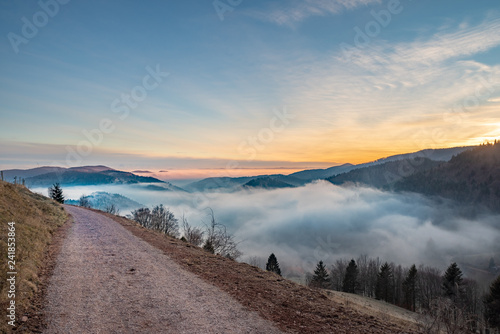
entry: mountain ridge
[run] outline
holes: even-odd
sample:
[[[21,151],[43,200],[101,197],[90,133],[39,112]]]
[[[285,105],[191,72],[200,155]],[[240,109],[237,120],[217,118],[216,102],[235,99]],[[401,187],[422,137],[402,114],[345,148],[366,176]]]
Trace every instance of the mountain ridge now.
[[[207,178],[188,184],[183,188],[191,192],[196,191],[236,191],[252,180],[265,177],[273,178],[282,182],[287,183],[293,186],[301,186],[316,180],[327,179],[333,177],[359,169],[383,164],[389,162],[421,158],[437,161],[447,161],[456,155],[475,146],[458,147],[439,149],[427,149],[411,153],[401,154],[383,158],[367,163],[355,165],[348,163],[324,169],[315,169],[305,170],[286,175],[280,174],[238,177],[234,178],[228,177],[215,177]]]
[[[453,157],[450,161],[426,171],[419,172],[409,176],[399,181],[395,185],[396,191],[407,191],[419,193],[428,196],[436,196],[451,199],[461,203],[473,205],[483,205],[496,212],[500,212],[500,142],[493,144],[482,145],[463,152]]]
[[[11,182],[16,178],[20,183],[20,179],[24,179],[26,186],[33,187],[45,187],[53,184],[58,183],[64,186],[116,184],[151,183],[165,183],[165,182],[155,178],[147,176],[140,176],[129,172],[121,171],[101,165],[95,166],[86,166],[65,168],[61,167],[41,167],[25,170],[19,169],[15,169],[3,171],[6,181]]]

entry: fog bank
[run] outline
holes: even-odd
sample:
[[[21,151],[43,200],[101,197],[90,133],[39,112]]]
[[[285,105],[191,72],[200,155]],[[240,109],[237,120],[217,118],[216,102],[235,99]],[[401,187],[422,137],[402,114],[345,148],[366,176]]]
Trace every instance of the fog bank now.
[[[266,260],[271,252],[275,253],[282,266],[297,272],[312,270],[317,262],[322,259],[328,266],[340,257],[355,258],[362,253],[407,266],[414,263],[445,267],[455,256],[500,252],[500,232],[498,228],[499,215],[478,215],[474,218],[467,218],[457,213],[458,208],[447,202],[437,203],[416,194],[397,194],[364,187],[340,187],[322,181],[302,187],[272,190],[244,190],[234,193],[216,193],[194,194],[141,190],[135,186],[64,187],[67,198],[77,198],[82,194],[89,194],[97,190],[121,194],[147,206],[163,204],[171,209],[179,219],[184,213],[192,225],[201,225],[208,220],[208,206],[214,210],[217,220],[225,225],[241,241],[239,248],[244,253],[242,260],[255,256]]]

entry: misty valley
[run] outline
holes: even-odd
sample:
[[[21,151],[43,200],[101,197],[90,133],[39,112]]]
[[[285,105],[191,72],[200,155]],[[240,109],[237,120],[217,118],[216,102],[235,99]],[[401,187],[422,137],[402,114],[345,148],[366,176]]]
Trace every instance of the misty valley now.
[[[270,281],[283,282],[283,278],[324,293],[323,297],[343,304],[372,305],[365,300],[356,300],[354,296],[394,305],[392,312],[382,303],[371,307],[387,316],[406,317],[401,312],[411,311],[410,320],[422,332],[448,326],[448,332],[458,328],[474,329],[484,325],[480,319],[495,319],[495,286],[499,280],[500,268],[495,261],[500,258],[500,144],[496,141],[481,146],[422,151],[385,158],[359,165],[345,164],[324,169],[306,170],[287,175],[280,174],[238,177],[220,176],[198,180],[159,180],[148,170],[139,170],[134,173],[116,170],[105,166],[62,167],[42,167],[29,170],[9,170],[1,172],[1,178],[53,200],[68,205],[66,211],[82,207],[76,214],[88,215],[94,209],[117,219],[129,218],[124,224],[143,237],[146,229],[161,239],[160,244],[180,245],[181,251],[178,256],[190,266],[197,264],[211,268],[203,274],[213,271],[213,261],[229,261],[227,265],[234,266],[237,260],[246,269],[271,274]],[[186,254],[185,246],[198,249],[198,256],[216,256],[212,259],[194,260]],[[239,284],[239,278],[228,279],[228,285]],[[251,295],[256,288],[241,289]],[[103,228],[98,224],[87,233]],[[214,283],[222,284],[216,273]],[[80,221],[77,228],[86,228]],[[288,298],[297,298],[293,292]]]
[[[121,215],[129,215],[138,208],[162,204],[180,220],[182,216],[194,227],[202,228],[208,224],[211,208],[217,221],[225,226],[238,242],[238,248],[243,254],[238,260],[252,263],[264,267],[267,258],[272,252],[278,256],[284,276],[303,282],[320,260],[330,266],[340,259],[354,259],[364,255],[408,267],[420,264],[442,268],[453,262],[459,262],[468,276],[477,277],[486,284],[490,277],[480,273],[488,268],[489,259],[500,259],[500,233],[497,195],[493,191],[498,185],[498,158],[499,144],[482,147],[425,151],[383,159],[364,165],[344,165],[326,170],[306,171],[290,175],[279,175],[239,178],[214,178],[186,183],[179,187],[167,182],[127,175],[122,183],[104,181],[99,184],[75,185],[95,182],[100,179],[88,170],[79,170],[83,174],[59,175],[67,203],[77,205],[81,196],[86,197],[94,208],[103,210],[113,204]],[[412,182],[420,186],[429,185],[429,180],[440,173],[441,188],[452,193],[439,196],[429,194],[405,191]],[[475,201],[459,201],[464,192],[469,195],[475,191],[474,184],[486,185],[475,180],[481,172],[488,175],[484,177],[493,193],[487,196],[481,190]],[[94,167],[93,172],[112,174],[114,178],[118,172]],[[35,186],[46,179],[44,175],[30,178]],[[34,186],[31,190],[47,195],[47,187]],[[453,172],[454,183],[450,186],[442,183]],[[463,181],[456,170],[467,176]]]

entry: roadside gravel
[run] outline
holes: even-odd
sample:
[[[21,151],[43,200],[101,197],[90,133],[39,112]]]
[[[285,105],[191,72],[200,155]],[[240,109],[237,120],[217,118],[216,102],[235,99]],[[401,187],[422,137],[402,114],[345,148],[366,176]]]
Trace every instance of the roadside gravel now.
[[[248,310],[226,293],[183,269],[161,251],[138,238],[111,219],[93,211],[71,206],[64,207],[73,216],[74,221],[64,242],[48,287],[45,312],[48,326],[45,333],[271,333],[281,333],[273,324],[259,317],[257,313]]]

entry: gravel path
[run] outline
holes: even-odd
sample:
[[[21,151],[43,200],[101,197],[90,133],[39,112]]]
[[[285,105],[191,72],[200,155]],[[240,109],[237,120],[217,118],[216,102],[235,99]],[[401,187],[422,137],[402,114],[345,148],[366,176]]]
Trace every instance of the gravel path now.
[[[280,333],[272,324],[262,319],[255,313],[245,309],[229,295],[181,268],[163,253],[133,235],[116,222],[95,212],[72,206],[64,207],[74,218],[74,222],[62,247],[47,293],[47,305],[45,310],[48,327],[45,333],[229,333]]]

